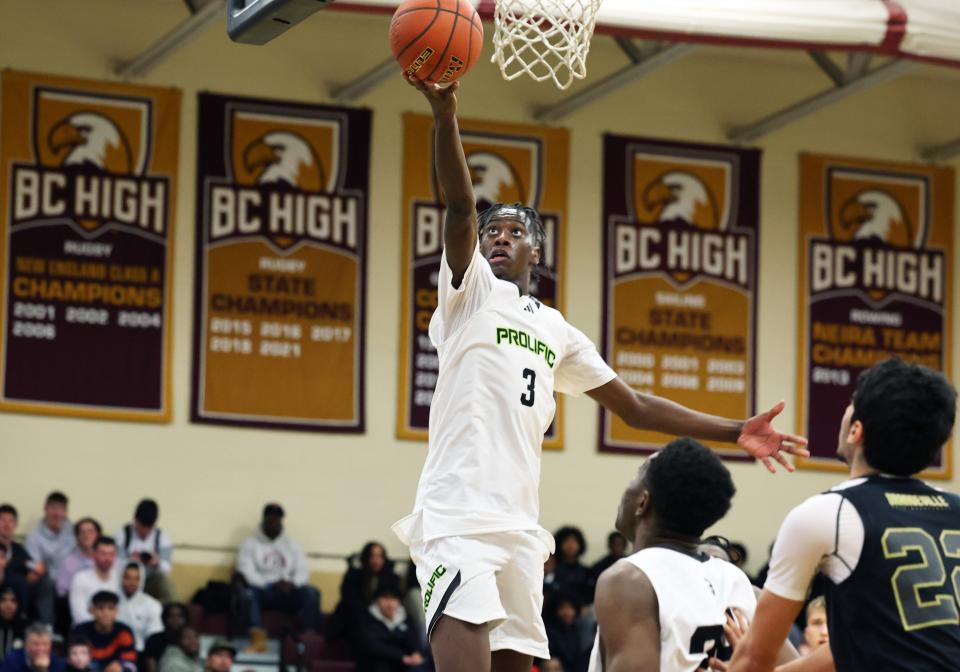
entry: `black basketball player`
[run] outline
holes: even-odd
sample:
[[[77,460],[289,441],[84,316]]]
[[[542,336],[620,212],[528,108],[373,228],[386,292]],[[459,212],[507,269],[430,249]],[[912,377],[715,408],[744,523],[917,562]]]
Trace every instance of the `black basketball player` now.
[[[804,602],[811,579],[819,571],[827,577],[827,602],[830,643],[804,660],[805,669],[849,671],[928,672],[960,669],[960,497],[933,488],[914,476],[932,463],[951,433],[955,418],[956,392],[940,373],[893,358],[864,371],[840,425],[838,456],[849,465],[851,479],[802,503],[786,517],[775,544],[768,576],[751,629],[732,657],[731,672],[772,671],[781,645]]]

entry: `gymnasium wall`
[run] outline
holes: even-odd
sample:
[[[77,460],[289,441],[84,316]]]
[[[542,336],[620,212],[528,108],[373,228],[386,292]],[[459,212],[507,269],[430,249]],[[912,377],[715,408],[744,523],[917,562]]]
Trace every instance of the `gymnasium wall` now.
[[[369,539],[381,539],[397,557],[403,552],[388,526],[409,511],[426,446],[394,439],[398,353],[402,112],[428,110],[425,102],[396,77],[358,102],[374,110],[368,293],[367,433],[357,436],[221,428],[188,423],[192,305],[196,91],[202,90],[328,103],[327,85],[359,75],[386,56],[386,17],[324,12],[269,46],[258,48],[230,44],[219,24],[163,62],[143,82],[184,89],[176,241],[174,309],[174,420],[169,426],[7,414],[0,416],[1,498],[20,507],[23,531],[36,524],[46,492],[57,487],[70,494],[72,516],[93,514],[113,530],[127,521],[138,498],[152,495],[161,503],[161,524],[178,543],[233,547],[249,533],[265,500],[278,500],[286,507],[288,531],[311,552],[344,556]],[[567,318],[594,339],[599,338],[601,282],[601,133],[608,131],[677,140],[722,142],[727,127],[747,122],[830,85],[805,55],[710,48],[696,53],[568,117],[562,123],[572,131],[570,227],[566,264]],[[916,160],[916,146],[956,136],[955,110],[960,109],[960,74],[923,66],[909,76],[858,95],[763,138],[759,304],[758,401],[763,408],[784,397],[789,404],[778,426],[794,429],[797,290],[797,153],[807,151],[896,160]],[[181,1],[53,3],[0,1],[0,65],[23,70],[110,79],[114,59],[133,56],[186,15]],[[566,450],[543,456],[542,523],[550,530],[568,522],[583,526],[590,544],[589,560],[600,555],[624,484],[641,462],[639,458],[596,454],[596,407],[587,397],[566,400]],[[805,497],[841,480],[841,475],[808,472],[771,476],[756,464],[730,464],[738,489],[733,509],[716,531],[748,543],[751,568],[758,568],[785,512]],[[561,98],[545,84],[504,83],[485,58],[463,84],[461,114],[489,120],[531,122],[530,106]],[[176,553],[183,589],[204,577],[204,566],[229,564],[231,553],[181,550]],[[610,38],[597,40],[588,64],[594,78],[626,64]],[[319,573],[340,569],[340,560],[315,559]],[[945,486],[960,492],[957,479]]]

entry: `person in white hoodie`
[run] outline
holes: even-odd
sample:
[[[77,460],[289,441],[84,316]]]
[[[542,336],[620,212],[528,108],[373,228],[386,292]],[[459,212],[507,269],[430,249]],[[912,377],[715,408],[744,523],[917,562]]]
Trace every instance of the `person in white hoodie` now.
[[[116,566],[116,559],[117,551],[115,539],[105,536],[100,536],[94,544],[93,559],[94,563],[92,567],[79,570],[73,577],[69,593],[70,612],[74,626],[87,621],[91,620],[89,608],[91,599],[96,592],[103,591],[118,592],[119,582],[119,573]]]
[[[135,561],[130,561],[125,565],[121,581],[121,589],[118,619],[130,627],[134,634],[135,640],[135,647],[138,653],[143,652],[146,640],[152,635],[163,631],[162,612],[162,606],[158,600],[146,594],[143,590],[147,574],[141,564]]]
[[[152,499],[143,499],[138,504],[135,510],[133,521],[120,529],[116,536],[119,560],[124,564],[131,560],[141,562],[147,574],[144,588],[145,592],[159,600],[164,604],[176,600],[176,589],[169,576],[172,568],[172,557],[173,543],[169,536],[157,526],[159,511],[158,503]]]
[[[237,561],[237,573],[243,580],[245,597],[249,601],[248,624],[251,629],[251,649],[257,650],[265,644],[265,634],[262,629],[261,613],[263,609],[274,609],[298,614],[300,624],[304,630],[318,630],[320,623],[320,592],[308,583],[309,572],[306,556],[301,546],[283,532],[284,509],[278,504],[270,503],[264,507],[261,524],[256,533],[245,541],[240,548]]]

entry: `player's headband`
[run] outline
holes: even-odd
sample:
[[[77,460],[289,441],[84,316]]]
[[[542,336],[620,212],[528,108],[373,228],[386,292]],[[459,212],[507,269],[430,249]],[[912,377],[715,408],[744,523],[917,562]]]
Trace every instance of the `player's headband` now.
[[[529,218],[527,212],[523,209],[513,206],[504,205],[494,206],[495,210],[486,218],[488,222],[497,219],[509,219],[517,221],[527,226]]]

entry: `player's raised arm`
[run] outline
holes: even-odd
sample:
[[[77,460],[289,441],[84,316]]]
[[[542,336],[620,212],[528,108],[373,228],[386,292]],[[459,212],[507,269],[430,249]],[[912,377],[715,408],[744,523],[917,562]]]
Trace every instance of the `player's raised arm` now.
[[[660,670],[660,635],[659,606],[656,592],[644,572],[631,564],[621,561],[610,568],[601,575],[597,584],[595,608],[600,636],[600,652],[603,672],[655,672]]]
[[[405,74],[405,79],[422,93],[430,103],[434,115],[436,166],[439,181],[446,205],[444,229],[444,241],[446,257],[452,273],[454,286],[459,286],[464,274],[470,263],[477,241],[477,230],[476,205],[471,177],[463,149],[456,115],[457,103],[455,93],[459,87],[458,81],[446,87],[424,82]]]
[[[776,472],[772,460],[776,460],[789,471],[794,471],[793,467],[783,456],[782,452],[809,457],[809,453],[804,447],[807,442],[805,438],[776,431],[772,424],[773,419],[782,412],[785,403],[781,401],[769,410],[744,421],[724,418],[695,411],[672,401],[652,395],[635,393],[619,376],[607,383],[587,392],[588,395],[611,412],[619,416],[631,427],[661,432],[677,436],[688,436],[704,440],[714,440],[736,443],[745,451],[762,462],[771,473]]]

